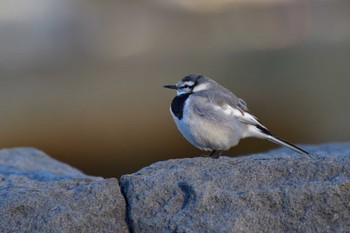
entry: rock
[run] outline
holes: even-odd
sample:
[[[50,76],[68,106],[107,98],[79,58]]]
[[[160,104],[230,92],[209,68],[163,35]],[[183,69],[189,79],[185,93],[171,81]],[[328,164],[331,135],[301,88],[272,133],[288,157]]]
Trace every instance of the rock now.
[[[12,149],[0,150],[0,232],[120,232],[129,232],[127,226],[125,219],[125,201],[120,191],[117,179],[105,179],[97,177],[88,176],[73,168],[60,162],[56,161],[38,150],[27,148]]]
[[[224,157],[216,159],[202,157],[182,159],[175,159],[156,163],[133,174],[123,176],[120,180],[122,191],[127,199],[127,211],[131,232],[250,232],[350,232],[350,144],[330,144],[313,147],[305,147],[308,151],[313,152],[311,156],[298,155],[288,150],[281,149],[262,154],[258,154],[236,158]]]

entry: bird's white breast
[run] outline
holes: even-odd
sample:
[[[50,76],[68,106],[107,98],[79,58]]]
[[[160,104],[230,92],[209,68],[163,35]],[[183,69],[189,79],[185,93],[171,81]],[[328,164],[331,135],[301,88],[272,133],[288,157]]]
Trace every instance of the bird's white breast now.
[[[189,119],[188,114],[186,110],[186,106],[185,105],[183,113],[183,117],[180,119],[177,118],[170,109],[171,114],[179,130],[186,139],[193,145],[197,147],[198,147],[195,139],[191,131],[191,127],[193,124],[193,122]]]
[[[185,138],[193,145],[200,149],[205,150],[227,150],[238,143],[240,138],[240,134],[239,129],[235,126],[233,121],[234,117],[232,116],[228,118],[227,122],[222,123],[214,121],[204,117],[200,116],[193,111],[191,104],[192,99],[191,97],[186,100],[183,113],[183,118],[180,120],[172,113],[175,122],[178,128]],[[220,114],[232,114],[232,109],[218,109],[218,111],[224,111]]]

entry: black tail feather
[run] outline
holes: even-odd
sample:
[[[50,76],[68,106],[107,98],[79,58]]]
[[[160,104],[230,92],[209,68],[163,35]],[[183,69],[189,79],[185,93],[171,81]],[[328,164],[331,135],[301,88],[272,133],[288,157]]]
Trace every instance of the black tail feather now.
[[[263,133],[266,135],[267,135],[267,139],[270,141],[280,145],[283,146],[287,147],[301,154],[306,154],[306,155],[310,154],[306,151],[284,140],[275,136],[267,129],[262,126],[258,125],[256,127]]]

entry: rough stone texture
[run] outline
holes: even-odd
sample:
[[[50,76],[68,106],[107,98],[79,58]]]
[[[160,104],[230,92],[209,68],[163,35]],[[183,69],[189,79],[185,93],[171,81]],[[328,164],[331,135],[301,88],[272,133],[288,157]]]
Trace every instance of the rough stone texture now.
[[[75,169],[67,165],[54,160],[43,153],[37,150],[29,148],[12,149],[0,150],[0,232],[113,232],[129,232],[125,220],[125,201],[120,191],[117,179],[104,179],[96,177],[87,176]]]
[[[237,158],[221,157],[220,159],[204,158],[175,159],[156,163],[133,174],[122,176],[121,181],[121,188],[128,201],[128,214],[130,226],[133,232],[250,232],[350,232],[350,144],[332,144],[313,147],[303,147],[313,154],[310,156],[299,155],[287,150],[280,149],[263,154],[258,154]]]

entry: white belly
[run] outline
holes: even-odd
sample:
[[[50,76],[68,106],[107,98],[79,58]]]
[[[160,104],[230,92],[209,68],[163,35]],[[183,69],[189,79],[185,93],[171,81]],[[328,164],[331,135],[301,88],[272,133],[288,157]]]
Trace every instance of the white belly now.
[[[240,139],[240,135],[239,128],[235,128],[233,122],[228,122],[224,125],[219,123],[212,122],[197,116],[191,115],[191,118],[189,112],[185,111],[181,120],[180,120],[173,115],[173,117],[178,128],[183,135],[191,144],[200,149],[209,151],[216,150],[227,150],[233,146],[237,145]]]

